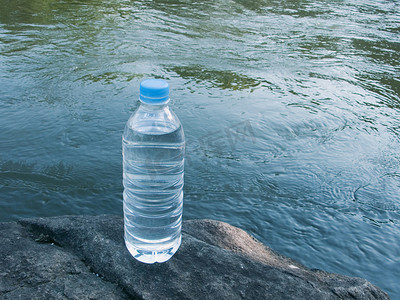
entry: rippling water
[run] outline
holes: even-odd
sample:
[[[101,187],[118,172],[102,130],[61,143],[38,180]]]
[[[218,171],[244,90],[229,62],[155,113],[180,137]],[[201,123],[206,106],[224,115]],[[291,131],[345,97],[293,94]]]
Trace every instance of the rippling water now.
[[[142,78],[155,76],[168,79],[172,88],[173,109],[179,116],[185,129],[187,144],[185,199],[185,218],[215,218],[242,227],[273,248],[311,267],[366,278],[389,293],[393,300],[400,297],[400,25],[400,2],[387,0],[297,1],[238,0],[194,1],[183,0],[131,1],[106,1],[0,0],[0,210],[0,221],[29,217],[74,214],[122,213],[121,137],[125,122],[137,106],[138,84]]]

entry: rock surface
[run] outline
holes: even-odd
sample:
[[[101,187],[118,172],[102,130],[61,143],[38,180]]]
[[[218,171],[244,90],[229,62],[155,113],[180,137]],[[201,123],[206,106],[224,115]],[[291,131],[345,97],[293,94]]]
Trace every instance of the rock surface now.
[[[184,222],[182,245],[173,258],[166,263],[149,265],[140,263],[131,257],[124,245],[123,236],[123,219],[118,216],[71,216],[22,220],[18,222],[0,223],[0,299],[7,299],[214,299],[389,299],[388,295],[364,279],[348,277],[316,270],[310,270],[290,259],[277,254],[242,230],[225,223],[211,220],[193,220]]]

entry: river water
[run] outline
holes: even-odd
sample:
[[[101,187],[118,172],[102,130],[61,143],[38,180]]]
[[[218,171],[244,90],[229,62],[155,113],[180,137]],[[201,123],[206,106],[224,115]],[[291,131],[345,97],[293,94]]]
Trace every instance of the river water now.
[[[143,78],[156,77],[167,79],[171,86],[172,108],[180,118],[185,130],[187,145],[184,218],[215,218],[243,228],[274,249],[313,268],[366,278],[386,291],[394,300],[400,297],[400,2],[387,0],[344,0],[340,1],[292,0],[220,0],[210,1],[168,0],[141,1],[59,0],[0,0],[0,221],[16,220],[20,218],[72,214],[122,214],[122,176],[121,137],[125,122],[138,105],[138,85]]]

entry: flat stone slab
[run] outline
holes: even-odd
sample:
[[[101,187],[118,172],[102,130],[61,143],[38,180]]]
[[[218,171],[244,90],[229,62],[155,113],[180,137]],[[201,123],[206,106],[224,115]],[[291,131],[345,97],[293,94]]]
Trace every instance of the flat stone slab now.
[[[192,220],[184,222],[182,245],[176,254],[166,263],[149,265],[141,263],[132,258],[124,244],[123,237],[123,220],[121,216],[103,215],[99,216],[69,216],[21,220],[17,222],[0,223],[0,299],[7,299],[213,299],[389,299],[387,294],[364,279],[350,277],[309,269],[298,263],[273,251],[242,230],[223,222],[208,220]]]

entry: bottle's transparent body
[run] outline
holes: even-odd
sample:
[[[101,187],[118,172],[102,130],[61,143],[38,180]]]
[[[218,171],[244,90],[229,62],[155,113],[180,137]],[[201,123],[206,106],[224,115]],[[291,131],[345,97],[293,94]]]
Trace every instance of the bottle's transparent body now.
[[[136,112],[131,116],[126,125],[123,136],[123,180],[124,190],[123,197],[125,241],[127,247],[131,254],[138,260],[146,263],[163,262],[169,260],[179,247],[181,242],[181,232],[183,201],[184,167],[184,156],[185,146],[183,129],[178,118],[169,108],[167,104],[156,105],[142,103]]]

